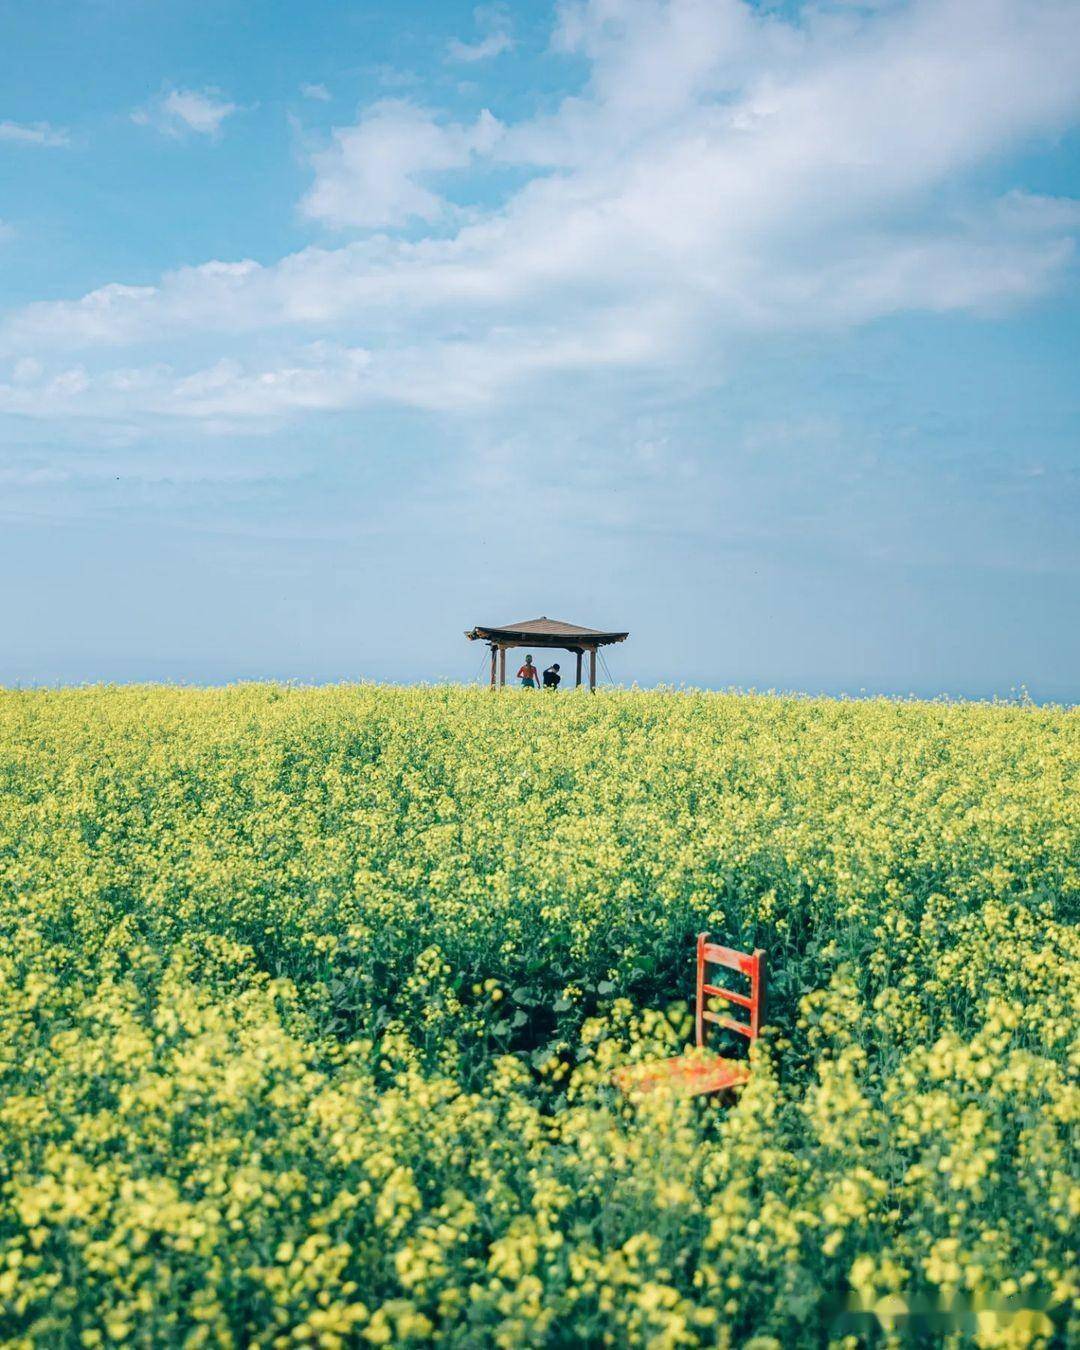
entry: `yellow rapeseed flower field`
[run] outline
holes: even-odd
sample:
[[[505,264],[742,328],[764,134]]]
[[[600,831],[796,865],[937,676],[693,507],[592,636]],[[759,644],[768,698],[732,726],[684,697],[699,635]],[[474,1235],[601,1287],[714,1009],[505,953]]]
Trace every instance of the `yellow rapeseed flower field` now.
[[[0,693],[0,1341],[5,1345],[356,1345],[748,1347],[945,1344],[1013,1347],[1080,1343],[1077,1311],[1080,814],[1080,715],[1016,705],[836,701],[670,692],[550,694],[475,689],[250,685],[210,690],[138,687]],[[705,927],[729,945],[768,951],[771,1003],[751,1082],[734,1102],[626,1102],[610,1085],[619,1064],[679,1050],[689,1038],[694,933]]]

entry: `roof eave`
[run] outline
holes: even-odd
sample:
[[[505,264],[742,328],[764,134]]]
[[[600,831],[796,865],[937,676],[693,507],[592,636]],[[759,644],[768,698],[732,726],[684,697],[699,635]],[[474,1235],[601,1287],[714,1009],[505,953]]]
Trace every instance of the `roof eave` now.
[[[468,639],[527,646],[558,648],[564,650],[588,649],[622,642],[629,636],[629,632],[562,633],[536,634],[513,629],[478,626],[464,634]]]

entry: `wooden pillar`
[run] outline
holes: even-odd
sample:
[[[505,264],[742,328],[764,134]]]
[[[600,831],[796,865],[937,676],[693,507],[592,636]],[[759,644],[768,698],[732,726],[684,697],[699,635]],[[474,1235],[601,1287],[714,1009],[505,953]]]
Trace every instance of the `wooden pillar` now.
[[[493,643],[490,652],[490,686],[493,690],[496,685],[496,677],[497,659],[496,655],[497,649]]]
[[[500,685],[505,687],[506,679],[506,648],[500,645],[499,652],[500,678]]]
[[[592,648],[589,652],[589,682],[590,692],[594,691],[596,686],[596,649]]]
[[[582,670],[583,652],[579,648],[576,653],[576,682],[575,687],[580,687],[582,680]]]

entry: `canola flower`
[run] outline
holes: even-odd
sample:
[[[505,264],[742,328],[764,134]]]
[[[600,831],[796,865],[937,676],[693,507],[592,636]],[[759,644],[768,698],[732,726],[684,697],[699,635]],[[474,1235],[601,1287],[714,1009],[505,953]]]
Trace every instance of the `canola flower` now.
[[[903,1345],[1052,1346],[1078,1342],[1080,950],[1080,718],[1076,712],[1020,706],[629,692],[549,698],[462,688],[240,686],[214,690],[142,687],[0,693],[0,1345],[355,1345],[748,1347]],[[728,1104],[622,1100],[610,1083],[619,1064],[682,1050],[691,1034],[693,935],[702,928],[769,955],[770,1006],[750,1085]]]

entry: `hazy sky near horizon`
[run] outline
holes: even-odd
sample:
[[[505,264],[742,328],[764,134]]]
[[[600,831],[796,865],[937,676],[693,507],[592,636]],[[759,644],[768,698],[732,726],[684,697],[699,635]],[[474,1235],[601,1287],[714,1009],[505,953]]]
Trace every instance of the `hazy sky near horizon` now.
[[[1080,5],[1074,0],[584,0],[518,5],[431,0],[159,0],[0,1],[0,681],[476,678],[484,655],[463,630],[544,615],[633,633],[608,659],[617,680],[985,697],[1025,685],[1036,699],[1080,700],[1080,284]]]

